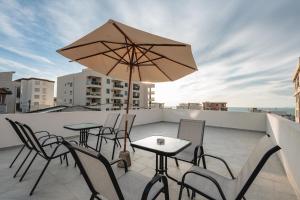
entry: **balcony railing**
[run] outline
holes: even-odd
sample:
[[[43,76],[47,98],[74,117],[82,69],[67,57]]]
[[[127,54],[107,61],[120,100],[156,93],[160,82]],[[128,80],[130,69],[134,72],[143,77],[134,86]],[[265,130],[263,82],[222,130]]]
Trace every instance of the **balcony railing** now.
[[[123,94],[113,94],[113,97],[123,97]]]
[[[89,96],[101,96],[101,93],[93,92],[87,92],[86,95]]]
[[[133,85],[133,90],[139,90],[140,88],[140,86],[138,85]]]
[[[141,96],[139,95],[133,95],[133,98],[139,98]]]
[[[124,88],[124,86],[119,84],[114,84],[113,87],[118,88]]]

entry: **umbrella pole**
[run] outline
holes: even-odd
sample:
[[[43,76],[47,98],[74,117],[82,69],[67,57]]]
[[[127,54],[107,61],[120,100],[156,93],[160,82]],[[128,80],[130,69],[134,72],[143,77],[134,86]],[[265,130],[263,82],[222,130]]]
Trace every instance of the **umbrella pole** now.
[[[126,113],[125,130],[124,147],[123,151],[120,151],[119,158],[126,161],[128,167],[132,166],[131,165],[131,163],[130,152],[126,150],[126,146],[128,133],[128,116],[127,116],[129,112],[129,108],[130,102],[129,104],[131,92],[132,73],[133,67],[130,63],[129,85],[128,83],[127,103]],[[123,162],[119,162],[118,165],[118,167],[124,168],[125,167]]]
[[[132,72],[132,66],[130,65],[129,81],[128,86],[127,101],[126,114],[127,116],[129,112],[130,99],[131,93],[131,92]],[[128,120],[126,115],[125,132],[124,147],[124,152],[126,151],[126,147],[128,132]]]

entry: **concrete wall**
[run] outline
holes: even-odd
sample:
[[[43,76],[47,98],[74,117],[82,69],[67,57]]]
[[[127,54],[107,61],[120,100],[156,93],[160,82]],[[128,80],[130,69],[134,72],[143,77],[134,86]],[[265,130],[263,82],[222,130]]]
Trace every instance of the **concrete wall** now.
[[[59,135],[64,137],[77,135],[80,134],[63,128],[64,125],[86,122],[92,122],[102,124],[106,118],[107,114],[115,111],[90,111],[88,112],[84,111],[82,112],[69,112],[47,113],[41,113],[19,114],[4,114],[0,115],[0,148],[8,147],[13,146],[20,144],[20,142],[13,130],[5,119],[5,117],[24,123],[28,124],[32,127],[34,131],[42,130],[46,130],[53,134]],[[162,110],[158,109],[153,109],[149,110],[132,110],[129,112],[137,115],[134,125],[139,125],[157,122],[162,121]]]
[[[289,180],[297,194],[297,195],[300,200],[300,159],[299,155],[300,151],[300,124],[295,123],[279,116],[272,114],[267,114],[266,127],[267,133],[271,135],[278,145],[282,148],[279,154],[281,160]]]
[[[265,132],[266,130],[266,115],[263,113],[256,113],[236,112],[214,111],[190,110],[186,110],[182,109],[178,110],[172,109],[164,109],[163,116],[163,121],[174,122],[179,122],[179,120],[183,118],[188,119],[193,119],[206,120],[206,125],[210,126],[214,126],[228,128],[233,128],[238,129],[258,131]]]

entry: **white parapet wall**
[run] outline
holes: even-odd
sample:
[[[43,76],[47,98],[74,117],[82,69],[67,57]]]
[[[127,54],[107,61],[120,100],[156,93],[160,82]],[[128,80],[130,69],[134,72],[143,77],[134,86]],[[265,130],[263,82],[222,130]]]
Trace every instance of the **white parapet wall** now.
[[[50,133],[65,137],[78,135],[79,133],[69,130],[63,128],[64,125],[80,123],[89,122],[102,124],[105,120],[107,114],[115,111],[79,111],[77,112],[64,112],[42,113],[13,114],[4,114],[0,115],[0,148],[15,146],[21,144],[21,142],[18,138],[14,131],[9,124],[5,119],[6,117],[16,121],[30,125],[34,131],[45,130],[49,131]],[[131,110],[130,113],[137,114],[136,119],[134,125],[139,125],[151,123],[158,122],[162,121],[162,114],[163,110],[159,109],[152,109],[150,110]],[[121,113],[125,113],[125,111],[121,111]]]
[[[299,200],[300,198],[300,155],[299,157],[300,151],[300,124],[298,124],[274,114],[267,114],[266,127],[267,132],[275,141],[281,148],[281,151],[279,152],[279,156],[291,184],[296,192]]]
[[[221,111],[204,111],[200,110],[174,109],[165,109],[163,113],[163,120],[170,122],[178,122],[182,119],[193,119],[204,120],[206,121],[206,125],[226,128],[230,128],[255,131],[264,132],[266,131],[266,114],[264,113],[231,112]]]

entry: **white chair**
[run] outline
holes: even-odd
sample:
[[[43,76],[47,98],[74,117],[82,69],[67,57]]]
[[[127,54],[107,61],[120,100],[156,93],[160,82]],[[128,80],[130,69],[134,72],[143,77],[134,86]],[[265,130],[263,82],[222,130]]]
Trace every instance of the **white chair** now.
[[[110,200],[142,200],[155,199],[164,191],[165,199],[168,200],[169,196],[167,178],[164,176],[158,175],[151,179],[144,176],[140,174],[130,171],[128,171],[126,162],[123,160],[117,160],[110,163],[106,158],[96,151],[91,150],[76,146],[64,141],[63,144],[69,149],[75,160],[89,188],[92,193],[90,199],[91,200],[96,199],[100,200],[102,196]],[[125,173],[118,177],[116,177],[111,166],[119,162],[124,162],[125,169]]]
[[[195,192],[209,199],[235,200],[245,199],[244,196],[246,192],[251,185],[258,174],[261,170],[264,165],[271,155],[280,150],[279,146],[272,143],[269,136],[264,136],[258,143],[252,152],[250,156],[242,169],[236,178],[233,175],[227,163],[222,159],[218,157],[204,154],[200,157],[211,157],[216,159],[222,162],[225,166],[231,175],[231,179],[220,175],[212,171],[196,166],[194,166],[184,174],[182,178],[180,192],[179,196],[179,200],[181,199],[183,188],[191,189],[194,193]]]
[[[197,164],[199,158],[203,153],[204,155],[203,142],[204,133],[205,125],[205,121],[201,120],[200,120],[181,119],[179,125],[178,131],[177,138],[188,140],[192,142],[192,144],[188,147],[173,157],[176,161],[176,165],[179,166],[178,161],[179,160],[191,163],[195,165]],[[204,168],[205,168],[205,160],[204,158],[202,159]]]

